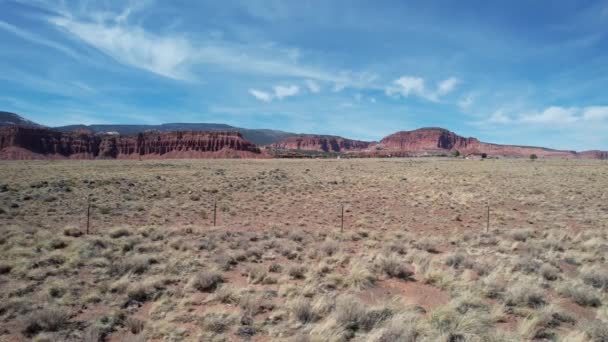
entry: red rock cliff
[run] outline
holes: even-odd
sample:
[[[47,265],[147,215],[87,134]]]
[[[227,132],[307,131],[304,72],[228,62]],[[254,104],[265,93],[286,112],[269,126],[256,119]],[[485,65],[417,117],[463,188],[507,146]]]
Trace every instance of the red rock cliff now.
[[[481,142],[475,138],[465,138],[445,129],[439,128],[422,128],[411,131],[403,131],[392,134],[381,140],[379,144],[367,150],[367,154],[378,155],[401,155],[405,156],[445,154],[457,151],[465,155],[480,155],[484,153],[490,156],[525,157],[535,154],[539,157],[582,158],[593,158],[600,159],[605,158],[608,153],[601,151],[589,151],[578,153],[574,151],[555,150],[541,147],[506,145],[501,145]]]
[[[335,136],[311,135],[300,135],[291,137],[270,145],[270,148],[282,150],[302,150],[328,152],[342,152],[365,149],[369,147],[371,143],[369,142],[347,139]]]
[[[106,135],[96,135],[84,133],[63,133],[47,129],[16,127],[8,127],[0,129],[0,159],[72,159],[119,158],[123,159],[148,158],[207,158],[238,157],[261,157],[260,149],[245,139],[237,132],[202,132],[198,131],[178,132],[150,132],[142,133],[132,136]]]

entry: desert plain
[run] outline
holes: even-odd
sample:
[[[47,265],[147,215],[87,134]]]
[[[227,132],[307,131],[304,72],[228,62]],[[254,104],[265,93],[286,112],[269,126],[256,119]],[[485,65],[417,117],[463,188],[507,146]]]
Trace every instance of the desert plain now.
[[[332,159],[328,160],[183,160],[7,161],[0,164],[0,341],[483,341],[608,341],[608,162],[599,160],[555,160],[431,158]]]

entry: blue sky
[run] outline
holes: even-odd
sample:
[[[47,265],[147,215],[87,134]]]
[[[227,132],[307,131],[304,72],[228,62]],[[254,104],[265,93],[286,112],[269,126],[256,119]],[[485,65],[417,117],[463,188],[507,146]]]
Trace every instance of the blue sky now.
[[[250,128],[266,128],[337,135],[373,141],[396,131],[435,125],[490,142],[533,145],[567,149],[608,149],[608,1],[270,1],[38,1],[0,1],[0,110],[16,111],[30,119],[51,126],[78,123],[122,123],[215,122]]]

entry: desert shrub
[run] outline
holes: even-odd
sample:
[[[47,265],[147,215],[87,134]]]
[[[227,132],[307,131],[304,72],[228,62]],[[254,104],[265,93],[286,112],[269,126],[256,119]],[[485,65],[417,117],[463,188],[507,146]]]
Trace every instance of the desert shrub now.
[[[49,295],[50,296],[54,298],[59,298],[63,296],[66,292],[66,290],[63,286],[59,285],[53,285],[49,286],[47,291]]]
[[[291,266],[288,271],[289,276],[290,276],[295,279],[304,279],[307,271],[307,268],[304,266]]]
[[[145,302],[150,299],[151,294],[148,287],[144,285],[138,284],[128,289],[127,294],[129,300],[137,302]]]
[[[543,264],[540,269],[540,273],[546,280],[551,281],[557,280],[559,278],[559,274],[560,270],[555,267],[547,264]]]
[[[579,305],[584,306],[598,307],[601,305],[601,301],[599,297],[593,293],[593,290],[589,288],[586,288],[580,285],[564,284],[558,289],[558,293],[563,297],[570,298]]]
[[[192,287],[197,290],[203,292],[209,292],[214,290],[223,282],[223,278],[221,274],[215,271],[203,271],[192,278],[191,283]]]
[[[543,266],[541,262],[537,260],[529,258],[524,257],[520,257],[515,264],[513,268],[513,271],[519,271],[526,274],[531,274],[539,272],[540,268]]]
[[[62,249],[66,247],[67,246],[67,242],[63,240],[59,239],[52,239],[49,243],[49,247],[52,249]]]
[[[488,317],[487,313],[472,310],[464,314],[459,312],[450,306],[446,306],[437,309],[432,312],[429,319],[431,327],[449,341],[460,341],[477,340],[471,337],[476,336],[478,339],[489,330],[491,326],[491,322]]]
[[[204,315],[201,324],[204,330],[207,331],[212,332],[216,334],[220,334],[228,331],[230,327],[234,324],[234,317],[226,313],[220,313],[212,312]]]
[[[390,253],[395,253],[400,255],[404,255],[407,254],[407,250],[405,244],[399,243],[390,243],[386,248],[386,250]]]
[[[438,242],[434,239],[430,238],[421,238],[421,239],[415,242],[414,245],[415,248],[426,251],[430,253],[438,253],[439,251],[436,246]]]
[[[112,211],[113,210],[109,207],[100,207],[99,210],[100,213],[104,215],[109,215]]]
[[[112,230],[109,235],[110,237],[115,239],[118,238],[126,237],[131,235],[131,233],[128,229],[124,228],[118,228],[113,230]]]
[[[242,292],[238,302],[239,306],[247,315],[254,316],[263,312],[270,311],[274,309],[274,305],[267,300],[274,295],[270,292],[266,292],[262,293],[253,291],[246,291]]]
[[[111,275],[116,276],[120,276],[125,274],[131,272],[135,274],[143,274],[149,269],[150,265],[154,260],[150,258],[145,256],[133,256],[135,257],[125,258],[114,262],[113,261],[108,270]]]
[[[333,255],[339,250],[339,243],[333,240],[328,240],[324,242],[323,243],[320,248],[323,253],[328,256],[332,256]]]
[[[278,283],[278,279],[275,277],[271,276],[267,276],[263,278],[262,284],[267,285],[276,284]]]
[[[248,271],[248,283],[253,284],[258,284],[263,282],[267,276],[267,272],[264,268],[260,267],[250,267]]]
[[[469,294],[458,298],[452,301],[450,305],[460,314],[465,314],[473,310],[481,311],[485,312],[489,312],[490,310],[489,304],[480,297]]]
[[[382,328],[373,330],[368,339],[370,341],[375,342],[412,341],[417,341],[422,333],[417,326],[418,316],[415,314],[407,312],[405,313],[401,313],[392,317]]]
[[[583,273],[582,277],[584,282],[585,283],[599,289],[608,290],[608,270],[596,268],[590,269]]]
[[[6,274],[10,273],[13,267],[10,265],[3,263],[1,264],[0,265],[0,275]]]
[[[539,312],[529,316],[525,319],[521,321],[518,328],[520,335],[528,340],[556,340],[556,335],[554,329],[565,323],[573,324],[575,323],[575,319],[551,306],[549,306]]]
[[[69,324],[69,313],[63,309],[59,308],[45,308],[33,312],[25,318],[24,325],[24,329],[23,333],[27,336],[33,336],[40,332],[55,332],[66,328]]]
[[[407,266],[404,260],[395,254],[391,254],[389,255],[382,255],[377,258],[375,262],[378,269],[382,272],[391,277],[407,280],[413,275],[413,271]]]
[[[124,321],[124,325],[127,330],[134,334],[138,334],[143,331],[144,327],[144,322],[134,317],[129,317]]]
[[[217,244],[214,239],[210,238],[204,238],[200,243],[198,248],[200,249],[198,250],[213,251],[217,246]]]
[[[544,293],[543,290],[535,286],[528,285],[522,284],[523,285],[518,284],[511,288],[507,292],[505,298],[505,303],[509,306],[527,306],[533,308],[542,307],[545,303]]]
[[[365,265],[358,263],[351,267],[349,272],[345,279],[346,283],[352,288],[357,290],[361,290],[373,287],[377,279],[371,271]]]
[[[222,271],[227,271],[238,264],[238,260],[234,257],[231,255],[224,254],[220,254],[215,257],[215,262]]]
[[[289,307],[294,318],[298,321],[302,323],[308,323],[313,321],[317,318],[313,310],[310,299],[306,298],[297,298],[290,303]]]
[[[465,267],[470,268],[472,265],[465,257],[464,255],[457,253],[455,254],[451,254],[446,258],[445,263],[446,265],[451,267],[455,269],[460,269],[458,268]]]
[[[510,232],[510,234],[511,238],[516,241],[525,242],[528,238],[532,237],[534,233],[533,230],[529,229],[515,229]]]
[[[304,235],[300,232],[292,232],[290,233],[289,234],[289,239],[290,239],[295,242],[302,242],[304,239]]]
[[[603,342],[608,341],[608,325],[606,322],[596,319],[585,324],[584,330],[591,340],[595,342]]]
[[[33,269],[42,267],[53,266],[57,267],[58,266],[62,265],[66,262],[66,258],[62,255],[58,254],[52,254],[47,257],[41,260],[35,261],[31,263],[31,268]]]
[[[283,248],[280,253],[285,257],[290,260],[293,260],[297,258],[298,257],[298,253],[295,251],[291,249],[287,248]]]
[[[275,273],[279,273],[282,272],[282,266],[280,264],[276,263],[272,263],[269,267],[269,272]]]
[[[389,308],[371,309],[367,309],[364,304],[355,298],[347,296],[338,299],[336,303],[336,307],[333,313],[334,318],[339,325],[345,329],[353,331],[369,331],[381,323],[389,319],[393,316],[393,312]]]
[[[224,304],[237,304],[239,300],[240,296],[236,289],[231,286],[223,285],[217,289],[213,295],[212,300],[217,301]]]
[[[260,248],[254,247],[250,248],[246,251],[246,256],[251,260],[255,262],[260,260],[263,254],[263,252]]]

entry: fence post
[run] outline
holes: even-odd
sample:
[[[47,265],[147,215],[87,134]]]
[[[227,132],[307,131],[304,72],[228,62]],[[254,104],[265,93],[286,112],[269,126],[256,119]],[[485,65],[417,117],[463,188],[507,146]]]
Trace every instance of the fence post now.
[[[341,204],[341,233],[343,233],[344,227],[344,204]]]
[[[213,225],[215,228],[216,224],[216,219],[217,203],[217,198],[214,198],[214,207],[213,211],[214,209],[213,218]]]
[[[86,235],[89,235],[90,222],[90,218],[91,200],[91,195],[90,193],[87,197],[87,216],[86,231]]]
[[[490,203],[488,200],[487,207],[487,219],[486,232],[489,232],[490,224]]]

